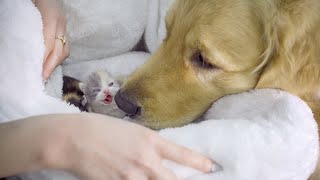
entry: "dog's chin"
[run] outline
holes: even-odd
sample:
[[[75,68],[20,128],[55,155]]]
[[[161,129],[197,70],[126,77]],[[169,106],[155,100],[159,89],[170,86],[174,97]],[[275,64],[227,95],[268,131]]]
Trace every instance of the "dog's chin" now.
[[[125,120],[134,123],[147,127],[151,129],[158,130],[167,128],[171,128],[180,127],[194,122],[199,116],[192,114],[177,114],[174,116],[168,116],[167,113],[160,114],[156,114],[151,112],[146,112],[145,110],[141,110],[144,108],[140,108],[135,114],[126,115]]]
[[[148,128],[155,130],[160,130],[165,128],[167,127],[162,127],[158,124],[160,123],[156,123],[148,121],[143,121],[135,119],[133,119],[128,116],[126,116],[128,117],[124,119],[133,123],[135,123]]]
[[[124,120],[141,125],[142,126],[155,130],[159,130],[163,129],[168,128],[180,127],[188,124],[193,122],[192,119],[189,123],[185,123],[184,121],[173,121],[167,120],[169,121],[157,120],[152,120],[145,118],[141,116],[135,118],[129,117],[131,116],[126,116],[124,119]]]

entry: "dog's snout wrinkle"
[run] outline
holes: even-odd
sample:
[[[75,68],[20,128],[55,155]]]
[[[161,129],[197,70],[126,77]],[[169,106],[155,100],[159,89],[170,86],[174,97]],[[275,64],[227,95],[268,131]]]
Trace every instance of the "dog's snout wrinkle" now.
[[[131,98],[129,94],[125,91],[121,89],[120,89],[115,96],[115,101],[118,107],[128,115],[131,116],[133,116],[137,114],[141,108],[137,105],[136,101]]]

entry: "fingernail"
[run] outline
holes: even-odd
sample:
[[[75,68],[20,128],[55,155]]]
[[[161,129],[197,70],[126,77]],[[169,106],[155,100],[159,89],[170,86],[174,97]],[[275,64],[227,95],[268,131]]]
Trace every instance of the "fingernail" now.
[[[220,165],[216,163],[215,162],[212,166],[211,171],[212,173],[220,171],[224,170],[222,169],[224,168]]]
[[[47,86],[48,80],[44,80],[43,83],[46,87],[46,84]]]
[[[48,73],[44,71],[42,74],[43,79],[44,81],[48,81],[49,77],[49,74]]]
[[[43,81],[47,80],[47,78],[46,73],[43,69],[42,74]]]
[[[205,164],[204,162],[204,166],[203,169],[204,167],[204,172],[211,172],[212,167],[214,166],[213,161],[209,160],[207,160]]]

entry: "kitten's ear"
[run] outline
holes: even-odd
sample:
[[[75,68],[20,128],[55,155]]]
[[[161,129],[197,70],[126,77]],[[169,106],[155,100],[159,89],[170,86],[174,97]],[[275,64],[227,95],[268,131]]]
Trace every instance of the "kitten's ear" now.
[[[85,92],[85,85],[86,87],[85,83],[81,82],[79,84],[79,88],[84,94]]]
[[[84,94],[81,98],[81,102],[82,106],[86,107],[84,106],[86,106],[88,102],[86,97]]]

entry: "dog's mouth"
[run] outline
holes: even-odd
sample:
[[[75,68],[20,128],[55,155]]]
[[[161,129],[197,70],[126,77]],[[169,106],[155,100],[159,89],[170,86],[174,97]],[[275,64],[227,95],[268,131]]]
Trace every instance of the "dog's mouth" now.
[[[101,101],[105,104],[111,104],[113,100],[113,96],[109,95],[107,95],[104,100]]]
[[[141,115],[141,107],[138,107],[135,113],[131,114],[127,114],[127,117],[128,115],[131,119],[135,119]]]

